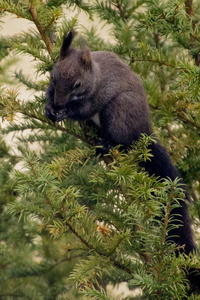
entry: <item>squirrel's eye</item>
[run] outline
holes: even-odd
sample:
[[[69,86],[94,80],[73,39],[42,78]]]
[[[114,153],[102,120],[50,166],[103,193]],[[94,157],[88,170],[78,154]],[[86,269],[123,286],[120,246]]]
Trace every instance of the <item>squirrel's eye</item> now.
[[[73,87],[73,89],[76,89],[80,87],[81,86],[81,82],[80,81],[76,81]]]

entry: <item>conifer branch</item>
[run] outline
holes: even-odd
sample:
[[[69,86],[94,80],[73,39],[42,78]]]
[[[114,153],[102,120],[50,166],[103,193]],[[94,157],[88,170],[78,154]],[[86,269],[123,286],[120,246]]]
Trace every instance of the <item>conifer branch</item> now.
[[[31,161],[28,159],[28,163],[35,178],[38,179],[38,177],[36,173],[33,165]]]
[[[115,3],[114,5],[119,11],[120,16],[124,23],[125,22],[126,23],[127,22],[127,18],[128,14],[127,16],[126,13],[123,8],[121,1],[116,1],[116,5]]]
[[[163,226],[164,226],[163,230],[162,241],[162,245],[164,245],[166,240],[167,230],[168,225],[169,221],[169,218],[171,210],[172,199],[173,199],[174,186],[171,186],[170,189],[169,199],[167,204],[166,207],[166,212],[164,221]]]
[[[130,275],[132,274],[131,270],[128,267],[124,266],[117,261],[112,257],[112,253],[107,254],[102,252],[102,251],[97,250],[95,247],[82,237],[72,226],[70,222],[70,220],[69,220],[65,222],[67,223],[66,224],[70,230],[85,246],[91,250],[94,250],[99,255],[107,258],[117,267],[123,270],[129,274]],[[27,158],[28,159],[28,163],[33,174],[36,179],[38,179],[38,177],[35,170],[33,165],[31,161]],[[43,192],[43,194],[48,204],[53,207],[45,192]],[[61,213],[57,213],[55,216],[63,221],[64,221],[64,219]],[[117,246],[115,247],[119,246],[119,245],[121,241],[119,241]],[[115,250],[111,251],[114,252],[114,251]]]
[[[181,196],[181,192],[175,190],[175,182],[159,182],[142,171],[138,164],[149,157],[147,142],[140,142],[127,154],[118,153],[118,148],[114,148],[109,155],[102,158],[106,165],[95,158],[93,148],[98,142],[98,131],[90,129],[87,123],[67,120],[55,124],[47,119],[44,114],[46,80],[36,83],[18,72],[16,76],[25,87],[36,89],[35,101],[20,101],[20,93],[5,89],[1,93],[0,107],[2,119],[7,121],[2,129],[0,139],[2,143],[0,150],[1,171],[0,182],[0,215],[2,226],[2,245],[3,261],[1,278],[2,288],[0,297],[13,296],[30,299],[34,293],[36,299],[76,298],[77,294],[74,285],[78,282],[83,290],[88,289],[85,293],[85,297],[97,299],[110,299],[102,290],[95,291],[96,286],[90,285],[90,279],[101,286],[99,279],[103,273],[103,286],[109,281],[113,284],[130,280],[133,288],[140,287],[144,292],[140,298],[173,299],[187,299],[187,286],[186,277],[180,268],[189,266],[188,260],[181,256],[177,257],[173,254],[177,247],[168,242],[168,232],[176,228],[177,221],[175,213]],[[198,27],[200,14],[198,0],[172,0],[150,1],[136,0],[134,5],[132,0],[94,1],[90,6],[79,0],[60,1],[28,0],[24,1],[2,0],[0,6],[0,12],[8,11],[18,17],[31,21],[35,28],[32,32],[25,33],[2,42],[1,52],[4,58],[7,54],[3,52],[8,49],[30,55],[38,61],[34,68],[39,73],[46,75],[51,68],[58,53],[63,33],[75,25],[77,18],[62,20],[62,8],[71,6],[89,11],[90,7],[112,26],[112,31],[116,44],[112,44],[99,37],[95,29],[85,29],[85,37],[92,51],[98,50],[115,52],[131,64],[135,62],[134,70],[143,80],[153,114],[153,120],[156,130],[164,126],[169,131],[159,132],[159,137],[167,144],[169,140],[176,151],[173,155],[186,177],[194,196],[194,202],[190,204],[198,205],[199,183],[200,148],[198,142],[200,125],[198,112],[200,95],[199,82],[199,70],[194,64],[194,58],[198,59],[200,37]],[[3,140],[16,133],[16,145],[22,156],[10,155],[16,151],[11,142],[6,148]],[[58,38],[54,46],[49,33],[57,18],[55,33]],[[27,164],[20,171],[15,166],[18,161]],[[191,219],[198,220],[198,211],[194,208]],[[145,12],[137,9],[140,5],[145,5]],[[5,68],[0,69],[0,81],[3,82],[1,75]],[[24,115],[15,122],[18,113]],[[58,252],[65,242],[64,252]],[[32,148],[32,143],[36,143],[38,149]],[[9,218],[4,212],[12,214],[13,218]],[[8,277],[12,283],[8,286],[6,281]],[[105,223],[110,227],[107,235]],[[196,221],[194,228],[198,226]]]
[[[194,13],[193,0],[186,0],[185,2],[185,6],[186,12],[190,19],[191,17],[192,19],[192,24],[193,32],[195,32],[196,25],[196,21],[194,19]],[[196,46],[196,41],[200,41],[199,40],[192,32],[190,35],[190,42],[192,47],[195,48]],[[195,62],[198,67],[200,63],[200,58],[199,56],[200,48],[199,50],[195,57]]]
[[[178,138],[173,135],[171,131],[170,125],[168,122],[167,127],[167,131],[172,140],[176,141],[177,143],[178,139]]]
[[[164,246],[166,241],[167,229],[169,223],[169,219],[171,211],[171,207],[173,198],[173,194],[174,188],[172,185],[170,188],[170,192],[167,205],[166,206],[166,211],[164,220],[163,225],[162,242],[161,246],[160,253],[158,256],[158,266],[157,270],[158,282],[160,286],[161,284],[164,279],[163,277],[162,279],[162,260],[164,253],[163,254]],[[158,295],[161,296],[161,290],[159,287],[158,291]]]
[[[46,34],[45,29],[40,23],[37,16],[37,12],[34,6],[33,5],[33,0],[29,0],[30,4],[31,4],[30,7],[29,11],[32,17],[33,21],[35,24],[46,46],[49,53],[50,54],[51,54],[53,49],[53,45],[50,39]]]
[[[67,128],[63,127],[57,123],[55,124],[51,123],[51,125],[50,122],[41,117],[39,117],[36,115],[23,110],[24,111],[19,111],[26,116],[31,117],[29,118],[35,119],[42,122],[43,123],[47,124],[52,126],[54,128],[72,135],[78,139],[82,140],[82,141],[87,143],[91,145],[93,145],[95,144],[95,140],[91,138],[89,140],[88,138],[78,134],[74,132],[69,131]]]
[[[178,70],[185,70],[183,71],[188,72],[187,69],[180,67],[178,67],[174,65],[173,64],[158,60],[154,59],[146,58],[134,58],[130,61],[131,63],[138,62],[149,62],[153,63],[158,64],[161,66],[164,65],[164,66],[172,68]]]
[[[67,257],[63,259],[62,260],[57,262],[51,266],[47,269],[40,273],[46,273],[50,271],[59,265],[60,265],[66,262],[70,262],[73,258],[74,259],[82,257],[80,255],[76,255],[72,257]]]
[[[46,27],[46,30],[48,30],[55,21],[57,16],[59,15],[54,15],[52,19],[51,19],[49,23]]]
[[[70,222],[66,222],[67,225],[72,233],[85,245],[91,250],[93,250],[99,254],[101,256],[105,256],[103,257],[109,258],[110,261],[117,267],[125,271],[129,274],[131,275],[132,274],[131,270],[127,267],[124,266],[117,261],[111,256],[110,257],[104,253],[100,251],[99,251],[90,244],[84,239],[83,238],[83,237],[79,235],[77,231],[71,226]]]
[[[185,1],[186,5],[187,5],[188,2],[189,6],[186,6],[186,12],[188,12],[190,15],[190,17],[193,16],[194,11],[193,10],[192,5],[191,7],[192,3],[192,0],[190,0],[186,1],[188,0]],[[167,23],[174,25],[175,20],[173,17],[173,20],[169,20],[166,16],[167,15],[161,14],[160,17],[160,19],[164,19]],[[190,34],[191,38],[197,41],[200,41],[200,37],[199,39],[195,34],[190,32]],[[193,30],[195,29],[194,24],[195,24],[193,21]]]
[[[193,1],[194,0],[185,0],[186,13],[190,16],[194,16]]]
[[[182,112],[179,112],[178,110],[177,115],[184,123],[189,124],[190,124],[198,129],[200,129],[200,125],[190,119]]]

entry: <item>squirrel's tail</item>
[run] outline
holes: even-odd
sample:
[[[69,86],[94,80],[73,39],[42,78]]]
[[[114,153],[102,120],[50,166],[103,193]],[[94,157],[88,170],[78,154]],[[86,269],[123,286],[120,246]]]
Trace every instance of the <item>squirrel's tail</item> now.
[[[177,177],[180,178],[180,174],[179,173],[173,164],[171,160],[164,147],[161,146],[159,142],[155,143],[153,142],[150,147],[152,152],[153,156],[150,161],[145,161],[144,166],[145,170],[148,172],[150,176],[153,175],[162,179],[169,178],[174,181]],[[177,208],[173,209],[172,213],[175,214],[175,219],[176,219],[175,223],[180,225],[179,227],[174,229],[169,232],[169,240],[183,247],[186,254],[188,254],[196,249],[194,244],[190,222],[188,214],[187,202],[183,200],[180,204],[181,206]],[[185,189],[185,198],[189,201],[189,197]],[[183,184],[183,190],[185,188]]]
[[[189,201],[181,201],[180,204],[181,206],[176,208],[171,211],[175,216],[174,224],[180,224],[179,227],[169,231],[168,241],[175,243],[179,245],[184,249],[184,253],[188,255],[190,253],[196,250],[195,244],[193,240],[193,236],[188,213],[187,202],[190,201],[189,197],[183,183],[182,187],[185,191],[185,198]],[[152,143],[150,147],[152,151],[153,156],[150,161],[145,162],[143,166],[150,176],[154,175],[161,178],[169,178],[174,181],[176,177],[181,178],[179,173],[173,164],[164,147],[163,147],[158,143]],[[191,290],[200,290],[200,269],[191,268],[186,271],[188,275],[187,276],[190,282]]]

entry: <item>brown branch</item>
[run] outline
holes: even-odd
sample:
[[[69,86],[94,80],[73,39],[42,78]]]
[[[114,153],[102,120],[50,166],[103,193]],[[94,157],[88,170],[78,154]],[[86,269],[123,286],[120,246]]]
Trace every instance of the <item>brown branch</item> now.
[[[33,165],[32,163],[28,158],[28,164],[30,167],[33,174],[36,179],[38,179],[38,177],[36,173]]]
[[[45,28],[41,25],[39,21],[38,22],[37,12],[35,8],[32,3],[32,0],[29,0],[31,4],[30,7],[29,11],[32,17],[33,21],[35,24],[46,46],[49,53],[50,54],[51,54],[53,49],[53,45],[49,37],[47,36],[46,35]]]
[[[194,16],[193,2],[192,4],[193,0],[186,0],[185,2],[186,12],[188,15],[193,16]]]
[[[196,21],[194,19],[195,14],[194,13],[193,0],[186,0],[185,2],[185,6],[186,12],[188,16],[188,17],[192,19],[192,24],[193,32],[195,32],[196,25]],[[190,34],[190,43],[193,48],[197,47],[196,46],[196,41],[200,41],[199,40],[195,35],[196,34]],[[200,64],[200,54],[199,56],[200,48],[199,51],[196,55],[195,58],[195,62],[198,67]]]
[[[192,38],[197,41],[200,42],[200,39],[194,34],[190,33],[191,38]]]
[[[50,271],[54,268],[61,264],[63,264],[63,263],[72,261],[74,259],[82,257],[80,255],[76,255],[74,256],[65,258],[62,260],[57,262],[53,265],[51,266],[47,269],[40,273],[46,273]]]
[[[165,62],[163,62],[158,60],[145,58],[146,59],[140,58],[136,58],[138,59],[133,58],[135,59],[131,59],[131,63],[138,62],[150,62],[155,63],[160,65],[164,65],[175,69],[178,68],[173,65]]]
[[[167,67],[174,68],[172,69],[178,70],[182,70],[186,73],[188,73],[188,70],[187,69],[182,67],[178,67],[174,65],[170,64],[172,63],[167,63],[163,61],[156,60],[156,59],[140,58],[134,58],[130,61],[131,63],[138,62],[149,62],[159,64],[160,66],[163,65]]]
[[[88,248],[91,250],[95,251],[98,255],[108,258],[115,266],[123,270],[129,274],[131,275],[132,274],[131,270],[127,267],[121,264],[112,257],[110,257],[101,251],[96,249],[83,238],[72,226],[70,220],[69,220],[65,222],[71,232]],[[64,219],[61,213],[57,213],[56,216],[58,218],[62,220],[63,221]]]
[[[193,120],[190,120],[190,119],[186,117],[187,116],[180,112],[177,112],[177,115],[184,123],[189,124],[190,124],[198,129],[200,129],[200,125],[196,124]]]
[[[178,140],[178,138],[173,135],[171,131],[171,129],[169,123],[167,123],[167,131],[172,140],[173,140],[177,142]]]
[[[100,256],[104,256],[110,259],[111,262],[117,267],[125,271],[129,274],[131,275],[132,273],[130,269],[129,268],[122,265],[117,261],[114,258],[110,257],[109,257],[105,254],[100,251],[98,251],[78,234],[75,229],[71,226],[70,222],[66,222],[67,225],[72,233],[85,245],[91,250],[93,250],[99,254]]]
[[[29,0],[30,4],[31,4],[29,10],[30,13],[33,21],[35,24],[46,46],[49,53],[50,54],[51,54],[53,49],[53,45],[49,37],[47,36],[46,35],[45,28],[41,25],[39,21],[38,22],[37,13],[35,8],[32,4],[32,0]],[[11,13],[17,15],[17,17],[25,18],[24,16],[19,14],[18,11],[16,14],[12,9],[8,9],[4,8],[4,9],[0,7],[0,12],[2,11]],[[54,20],[54,17],[50,22],[47,28],[48,29],[50,27]]]
[[[51,25],[55,22],[57,15],[56,16],[55,14],[49,23],[46,27],[46,30],[50,28]]]

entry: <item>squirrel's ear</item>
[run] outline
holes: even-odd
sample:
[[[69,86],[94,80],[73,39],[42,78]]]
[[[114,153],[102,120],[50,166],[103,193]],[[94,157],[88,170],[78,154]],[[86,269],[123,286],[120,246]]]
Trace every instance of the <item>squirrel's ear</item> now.
[[[91,70],[92,65],[91,54],[90,50],[89,48],[85,46],[81,53],[81,63],[84,69],[89,70]]]
[[[59,58],[62,59],[64,59],[67,55],[68,50],[70,46],[75,35],[75,32],[71,30],[68,35],[64,35],[63,38],[63,43],[61,47],[60,52]]]

